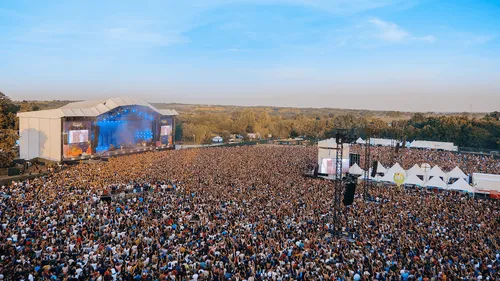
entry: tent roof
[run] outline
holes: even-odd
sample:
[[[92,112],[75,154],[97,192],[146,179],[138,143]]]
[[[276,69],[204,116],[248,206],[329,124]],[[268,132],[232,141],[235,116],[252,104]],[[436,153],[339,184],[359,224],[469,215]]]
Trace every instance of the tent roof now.
[[[360,166],[356,164],[358,163],[354,163],[354,165],[352,165],[349,169],[349,173],[351,174],[358,175],[362,175],[364,174],[364,170],[359,167]]]
[[[416,164],[406,172],[410,175],[424,175],[425,173],[422,168],[421,168]]]
[[[407,178],[405,179],[404,184],[410,184],[414,185],[423,186],[423,181],[418,178],[415,174],[409,174]]]
[[[463,178],[460,178],[447,188],[453,190],[458,190],[470,192],[474,192],[474,191],[473,187],[468,184]]]
[[[336,148],[336,139],[334,138],[330,138],[328,139],[322,140],[318,142],[318,147],[321,148]]]
[[[356,141],[357,144],[365,144],[365,140],[363,140],[360,136]]]
[[[378,161],[377,164],[377,173],[383,172],[385,173],[388,169],[384,167],[380,161]]]
[[[399,163],[397,163],[393,165],[388,171],[388,173],[401,173],[405,175],[406,175],[406,171],[401,167]]]
[[[430,180],[425,183],[425,186],[432,187],[436,187],[445,189],[447,186],[443,180],[441,180],[441,178],[437,176],[432,177]]]
[[[451,178],[468,178],[468,176],[457,166],[449,172],[447,174],[448,177]]]
[[[145,106],[162,115],[179,115],[175,110],[159,110],[147,102],[145,101],[128,97],[119,97],[117,98],[112,98],[105,100],[90,100],[70,103],[58,109],[38,111],[24,112],[16,114],[19,117],[49,118],[74,117],[94,117],[102,114],[121,106],[129,106],[133,105],[140,106]]]
[[[444,177],[444,178],[446,177],[446,173],[444,173],[441,169],[441,168],[436,165],[429,171],[428,175],[430,176],[439,177]]]

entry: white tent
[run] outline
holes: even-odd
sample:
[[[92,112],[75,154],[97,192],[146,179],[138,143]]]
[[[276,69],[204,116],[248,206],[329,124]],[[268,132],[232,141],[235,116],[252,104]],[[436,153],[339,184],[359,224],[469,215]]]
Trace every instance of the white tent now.
[[[439,188],[446,189],[447,187],[446,183],[438,176],[434,176],[434,177],[430,179],[430,180],[425,183],[425,186],[430,187],[435,187]]]
[[[357,144],[365,144],[365,140],[363,140],[360,136],[356,141]]]
[[[426,174],[430,177],[440,177],[444,180],[448,179],[447,178],[447,175],[441,169],[441,168],[436,165]]]
[[[458,166],[454,168],[454,169],[447,173],[447,177],[450,178],[456,178],[460,179],[461,178],[467,181],[468,177]]]
[[[389,182],[393,183],[394,181],[394,173],[392,173],[388,172],[390,173],[385,173],[385,175],[383,177],[379,178],[379,181]]]
[[[399,163],[394,164],[390,169],[389,169],[387,173],[390,173],[394,174],[396,173],[400,173],[406,176],[406,171],[401,167]]]
[[[378,162],[377,163],[377,173],[385,173],[387,172],[387,168],[384,167],[380,161]]]
[[[349,173],[355,175],[362,175],[364,174],[364,170],[360,168],[357,164],[358,163],[354,163],[354,165],[352,165],[349,169]]]
[[[460,178],[447,188],[449,189],[452,190],[457,190],[470,192],[474,192],[474,188],[467,183],[463,178]]]
[[[407,174],[409,175],[413,175],[417,176],[418,175],[423,175],[421,176],[425,175],[424,169],[420,168],[416,163],[413,167],[408,170],[407,169]]]
[[[407,185],[412,185],[423,186],[423,181],[418,178],[415,174],[409,174],[407,178],[405,179],[404,184]]]

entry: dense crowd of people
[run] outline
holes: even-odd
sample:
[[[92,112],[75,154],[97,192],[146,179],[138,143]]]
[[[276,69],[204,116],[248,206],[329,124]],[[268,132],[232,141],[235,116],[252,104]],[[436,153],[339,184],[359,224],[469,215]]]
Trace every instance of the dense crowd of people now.
[[[111,159],[107,162],[76,165],[43,177],[2,187],[0,197],[0,280],[247,280],[487,280],[500,280],[500,205],[498,201],[474,198],[460,193],[437,193],[413,189],[403,190],[386,186],[376,186],[370,191],[373,201],[363,201],[359,193],[353,205],[344,208],[339,220],[344,232],[354,236],[332,233],[333,201],[334,188],[330,181],[303,177],[304,166],[316,162],[316,147],[262,146],[249,147],[211,148],[145,153]],[[110,202],[100,200],[101,195],[115,193]]]
[[[426,163],[432,166],[436,165],[446,172],[450,171],[457,166],[467,174],[476,173],[500,174],[500,159],[496,159],[491,155],[487,155],[433,150],[409,148],[401,148],[396,151],[395,147],[375,146],[370,146],[370,154],[372,159],[376,159],[389,168],[396,163],[399,163],[403,168],[408,169],[416,164],[420,165]],[[360,154],[361,159],[360,163],[364,163],[364,159],[365,149],[364,145],[353,145],[349,148],[351,153]]]

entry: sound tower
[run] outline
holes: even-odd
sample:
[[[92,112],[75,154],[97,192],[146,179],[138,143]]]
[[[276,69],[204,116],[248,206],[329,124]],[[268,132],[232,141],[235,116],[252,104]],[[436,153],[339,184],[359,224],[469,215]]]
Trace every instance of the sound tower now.
[[[375,177],[377,173],[377,169],[378,163],[377,161],[373,161],[372,166],[372,170],[371,177],[373,178]]]
[[[400,144],[399,142],[397,143],[396,144],[395,150],[396,154],[399,152]]]
[[[355,179],[351,179],[346,182],[345,187],[343,203],[346,206],[352,205],[353,204],[356,186],[356,181]]]
[[[315,165],[314,170],[314,177],[317,177],[318,175],[318,173],[319,165]]]

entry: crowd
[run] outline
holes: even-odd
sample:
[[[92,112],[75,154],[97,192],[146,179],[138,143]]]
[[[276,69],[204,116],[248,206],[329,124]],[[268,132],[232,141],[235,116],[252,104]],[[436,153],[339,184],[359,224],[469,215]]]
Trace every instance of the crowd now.
[[[0,280],[232,280],[387,280],[500,280],[500,205],[498,201],[474,198],[458,193],[436,193],[413,189],[402,190],[385,186],[374,187],[370,192],[374,200],[364,202],[359,194],[353,205],[345,208],[340,217],[343,232],[353,234],[349,238],[331,232],[333,209],[333,184],[329,181],[303,177],[304,166],[316,161],[316,149],[312,147],[263,146],[214,148],[156,152],[125,156],[94,164],[80,164],[46,176],[2,187],[0,197]],[[117,193],[110,202],[100,201],[100,195]]]
[[[481,173],[500,174],[500,159],[496,159],[491,155],[486,155],[444,151],[408,148],[400,148],[397,153],[395,147],[371,146],[370,151],[372,159],[376,159],[389,168],[396,163],[399,163],[403,168],[407,169],[411,168],[414,164],[420,165],[424,163],[429,163],[432,167],[436,165],[446,172],[450,171],[457,166],[467,174],[475,173]],[[360,154],[361,158],[360,163],[364,163],[364,158],[365,150],[364,145],[352,145],[349,152]]]

